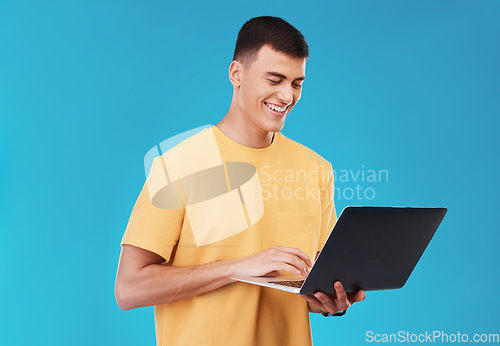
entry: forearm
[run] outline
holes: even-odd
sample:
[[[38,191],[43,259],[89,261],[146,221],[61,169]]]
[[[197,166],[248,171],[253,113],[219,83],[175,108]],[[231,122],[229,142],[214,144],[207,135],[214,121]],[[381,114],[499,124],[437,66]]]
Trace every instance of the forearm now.
[[[189,298],[209,292],[231,283],[231,276],[253,276],[276,275],[281,271],[285,271],[306,276],[308,267],[312,266],[310,259],[299,249],[276,246],[246,257],[220,261],[191,267],[177,267],[161,264],[166,260],[158,254],[133,246],[125,244],[122,249],[117,273],[115,293],[118,304],[124,310],[145,306],[166,304]]]
[[[121,308],[126,310],[139,307],[146,306],[165,304],[189,298],[212,291],[233,282],[230,278],[234,270],[234,260],[226,260],[197,266],[187,267],[176,267],[158,264],[151,264],[139,269],[132,275],[117,278],[117,299]]]

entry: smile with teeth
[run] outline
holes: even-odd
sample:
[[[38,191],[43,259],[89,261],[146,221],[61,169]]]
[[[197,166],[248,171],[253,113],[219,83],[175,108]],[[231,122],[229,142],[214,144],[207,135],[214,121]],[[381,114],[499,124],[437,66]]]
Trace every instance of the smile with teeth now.
[[[267,107],[274,111],[281,113],[285,112],[287,108],[287,106],[281,107],[276,106],[276,105],[264,102]]]

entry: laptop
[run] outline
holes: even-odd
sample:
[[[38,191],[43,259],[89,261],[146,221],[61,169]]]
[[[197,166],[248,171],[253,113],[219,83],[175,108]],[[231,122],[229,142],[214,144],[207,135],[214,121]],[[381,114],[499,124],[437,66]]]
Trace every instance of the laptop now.
[[[231,277],[234,280],[300,294],[309,295],[317,292],[334,293],[333,283],[338,281],[342,283],[346,292],[355,292],[361,289],[366,291],[396,289],[404,286],[447,212],[447,208],[415,207],[371,207],[347,206],[342,212],[314,264],[306,278],[299,275],[284,275],[268,277]]]

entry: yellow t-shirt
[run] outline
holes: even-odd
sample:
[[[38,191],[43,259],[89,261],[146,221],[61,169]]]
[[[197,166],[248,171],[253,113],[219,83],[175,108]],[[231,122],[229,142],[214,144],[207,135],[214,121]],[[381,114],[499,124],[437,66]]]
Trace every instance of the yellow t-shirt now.
[[[316,252],[320,250],[336,221],[336,214],[333,199],[334,184],[331,164],[313,151],[279,133],[275,133],[272,145],[262,149],[249,148],[230,139],[215,125],[185,140],[156,159],[132,212],[122,243],[136,246],[157,253],[173,266],[191,266],[251,255],[276,245],[300,248],[314,260]],[[158,345],[301,345],[311,345],[312,341],[307,302],[298,295],[240,282],[235,282],[211,292],[180,301],[155,307],[155,320]]]

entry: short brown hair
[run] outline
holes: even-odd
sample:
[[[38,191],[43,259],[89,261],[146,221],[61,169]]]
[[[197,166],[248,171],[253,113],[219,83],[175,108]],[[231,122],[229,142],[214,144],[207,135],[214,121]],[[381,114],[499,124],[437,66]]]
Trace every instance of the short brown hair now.
[[[236,43],[233,60],[237,60],[245,64],[253,62],[256,57],[256,53],[265,45],[269,45],[275,50],[296,58],[309,58],[309,51],[307,43],[304,37],[300,31],[286,21],[278,17],[264,16],[249,19],[240,29]]]

